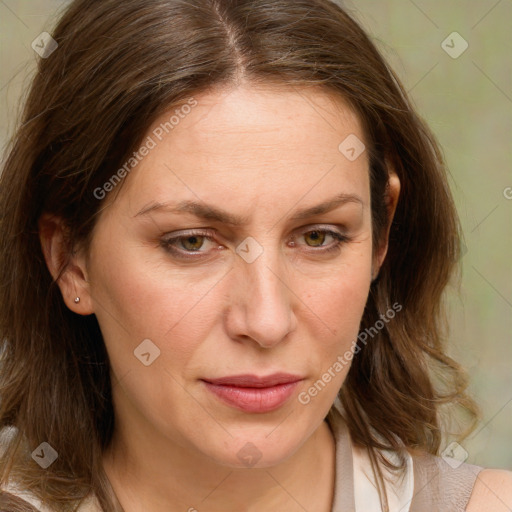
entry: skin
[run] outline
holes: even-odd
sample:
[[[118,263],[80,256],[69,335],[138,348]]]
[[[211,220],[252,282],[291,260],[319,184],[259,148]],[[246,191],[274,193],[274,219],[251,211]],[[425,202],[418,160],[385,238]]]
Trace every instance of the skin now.
[[[109,195],[97,224],[89,253],[78,252],[58,281],[66,305],[77,314],[97,314],[111,361],[117,427],[112,444],[104,457],[105,470],[125,511],[208,511],[331,510],[334,476],[334,441],[324,418],[346,376],[349,365],[306,406],[297,403],[296,396],[315,382],[355,338],[370,284],[387,252],[387,235],[380,247],[372,248],[367,154],[350,163],[336,148],[350,133],[365,141],[358,119],[343,101],[318,90],[291,90],[243,86],[196,97],[200,104],[132,171],[116,194]],[[230,408],[209,395],[198,379],[250,372],[263,375],[285,370],[305,377],[294,397],[277,412],[250,415]],[[135,215],[151,201],[198,199],[248,217],[245,225],[237,227],[161,212],[140,218]],[[512,472],[487,468],[478,475],[467,511],[512,511]],[[212,255],[194,263],[175,259],[157,243],[163,234],[208,227],[215,229],[218,238],[195,245]],[[40,220],[41,243],[50,272],[57,277],[64,247],[61,220],[45,213]],[[329,256],[308,255],[302,247],[333,244],[332,236],[319,241],[304,235],[311,224],[344,228],[351,239]],[[318,204],[331,197],[334,191],[359,195],[363,206],[350,202],[331,212],[297,222],[289,220],[298,208]],[[148,337],[160,348],[160,356],[147,368],[133,356],[133,349]],[[248,235],[256,239],[265,252],[250,264],[234,252]],[[250,440],[262,457],[249,468],[235,454]],[[391,220],[401,188],[398,179],[390,168],[388,213]],[[147,133],[171,117],[166,114]]]
[[[485,469],[479,473],[466,512],[510,512],[512,509],[512,471],[496,469]]]
[[[373,247],[367,151],[351,162],[337,148],[351,133],[366,141],[359,119],[343,100],[322,90],[242,85],[194,96],[199,104],[133,169],[120,188],[109,195],[95,228],[89,252],[78,251],[58,282],[67,306],[80,315],[96,314],[111,361],[116,428],[112,442],[104,458],[105,470],[125,511],[264,511],[273,510],[330,512],[334,485],[334,439],[324,420],[349,370],[349,363],[306,406],[298,402],[298,394],[309,389],[355,341],[372,279],[376,276],[387,251],[387,235],[380,247]],[[246,413],[220,402],[199,379],[248,373],[266,376],[282,370],[303,377],[293,396],[279,409],[266,413]],[[137,215],[151,203],[188,200],[209,204],[245,218],[245,224],[236,226],[163,210]],[[56,276],[62,246],[62,229],[59,219],[44,215],[40,223],[42,245],[50,271]],[[298,210],[318,205],[341,193],[358,197],[329,212],[293,221],[292,217]],[[161,351],[159,357],[146,367],[133,352],[147,338]],[[235,251],[250,236],[264,251],[250,264]],[[391,219],[399,196],[400,183],[390,168],[388,212]],[[250,442],[261,458],[251,468],[236,454]],[[348,237],[335,251],[324,251],[337,243],[331,235],[313,229],[330,229]],[[187,238],[200,229],[210,230],[213,240]],[[175,242],[173,253],[160,242],[178,234],[185,237]],[[176,252],[195,251],[196,259],[178,259]],[[157,120],[147,135],[174,113],[174,108]]]

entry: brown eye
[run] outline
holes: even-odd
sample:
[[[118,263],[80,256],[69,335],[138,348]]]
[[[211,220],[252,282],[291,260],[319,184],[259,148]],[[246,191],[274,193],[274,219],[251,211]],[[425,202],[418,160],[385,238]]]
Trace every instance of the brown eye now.
[[[202,231],[186,233],[181,235],[177,234],[176,236],[161,238],[160,245],[175,258],[183,260],[190,259],[194,260],[211,255],[213,251],[207,251],[210,249],[219,249],[219,244],[215,243],[214,233],[210,231]],[[209,249],[208,244],[212,245]]]
[[[318,247],[322,246],[324,241],[325,241],[326,236],[326,232],[325,231],[315,230],[316,231],[311,231],[305,234],[304,237],[309,246]],[[310,244],[307,242],[308,238],[311,240],[312,244]]]
[[[193,236],[183,237],[181,239],[181,244],[184,249],[190,251],[196,251],[200,249],[203,245],[205,238],[204,236],[191,235]]]

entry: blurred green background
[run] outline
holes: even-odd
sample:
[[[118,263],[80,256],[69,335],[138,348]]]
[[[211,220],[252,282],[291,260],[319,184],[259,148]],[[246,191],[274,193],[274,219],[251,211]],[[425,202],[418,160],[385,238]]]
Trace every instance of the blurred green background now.
[[[406,87],[420,115],[425,118],[441,143],[450,172],[450,182],[464,230],[467,251],[462,260],[463,276],[460,291],[454,286],[449,290],[447,298],[451,328],[450,353],[468,369],[471,380],[471,390],[482,408],[483,420],[473,435],[461,444],[468,454],[468,462],[485,466],[512,469],[512,29],[512,0],[427,0],[355,0],[343,2],[345,6],[367,29]],[[0,0],[0,141],[2,152],[16,124],[20,99],[27,88],[38,57],[31,47],[32,41],[43,31],[51,32],[59,13],[68,2],[53,0]]]

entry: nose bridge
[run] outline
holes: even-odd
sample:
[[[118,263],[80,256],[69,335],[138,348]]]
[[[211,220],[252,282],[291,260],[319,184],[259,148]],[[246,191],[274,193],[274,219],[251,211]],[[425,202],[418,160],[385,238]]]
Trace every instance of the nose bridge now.
[[[269,242],[264,247],[260,244],[259,255],[252,260],[245,259],[242,252],[236,266],[237,279],[239,288],[238,299],[243,306],[239,314],[243,315],[242,327],[244,331],[239,333],[250,337],[263,346],[270,347],[281,341],[290,332],[295,328],[293,308],[293,295],[289,288],[287,270],[279,248]],[[249,246],[242,245],[241,249],[252,251],[258,250],[254,242],[249,241]],[[273,239],[270,235],[267,240]]]
[[[244,274],[248,289],[248,298],[253,297],[257,299],[261,299],[266,298],[266,301],[261,301],[260,308],[266,304],[283,305],[288,304],[287,281],[286,277],[282,271],[282,264],[275,265],[276,258],[266,258],[262,256],[252,264],[245,264]],[[271,309],[268,305],[266,309]]]

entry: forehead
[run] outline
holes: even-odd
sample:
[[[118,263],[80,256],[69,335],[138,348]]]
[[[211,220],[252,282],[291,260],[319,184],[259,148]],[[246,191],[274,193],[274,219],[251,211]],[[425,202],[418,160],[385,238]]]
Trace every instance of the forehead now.
[[[355,133],[363,137],[359,119],[346,101],[330,92],[319,88],[244,85],[227,89],[217,89],[200,95],[194,98],[199,104],[173,128],[175,147],[185,143],[189,147],[196,143],[199,151],[203,150],[225,152],[230,140],[236,140],[239,144],[231,148],[231,154],[236,155],[238,150],[253,153],[273,150],[282,152],[290,148],[297,148],[303,152],[309,150],[314,153],[328,134],[338,138],[351,133]],[[169,116],[169,112],[159,118],[150,129],[151,133],[162,128]],[[261,143],[256,145],[253,141]]]
[[[342,98],[318,88],[243,85],[231,88],[218,88],[192,97],[185,101],[186,107],[173,106],[155,121],[143,140],[153,147],[130,174],[127,185],[129,195],[138,206],[143,200],[166,201],[177,195],[198,199],[205,195],[226,201],[235,190],[239,195],[241,201],[255,199],[263,193],[270,197],[274,191],[300,197],[310,188],[316,193],[332,195],[334,186],[338,192],[364,194],[368,184],[366,152],[352,162],[340,149],[346,139],[354,137],[363,144],[364,138],[362,126],[356,114]]]

